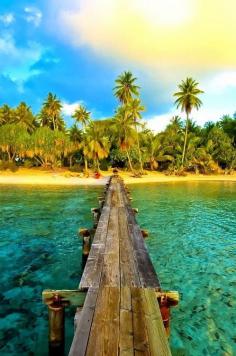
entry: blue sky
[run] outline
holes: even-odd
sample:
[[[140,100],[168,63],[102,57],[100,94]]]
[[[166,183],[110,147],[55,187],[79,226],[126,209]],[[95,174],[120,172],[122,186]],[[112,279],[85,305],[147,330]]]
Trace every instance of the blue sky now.
[[[67,122],[72,123],[67,117],[79,103],[84,103],[93,114],[94,120],[112,116],[117,104],[112,93],[115,78],[125,70],[130,70],[138,77],[143,102],[146,108],[144,118],[152,129],[161,130],[177,112],[174,107],[172,95],[181,79],[189,75],[194,77],[205,91],[203,98],[203,108],[197,113],[193,113],[193,117],[200,125],[209,120],[216,120],[224,114],[232,114],[236,109],[236,84],[235,39],[231,35],[236,28],[235,21],[229,18],[236,8],[233,1],[228,0],[228,5],[219,5],[223,3],[214,0],[214,13],[210,6],[204,6],[205,21],[202,17],[203,9],[199,5],[203,0],[198,0],[198,8],[196,8],[196,0],[147,0],[132,0],[128,3],[123,0],[45,0],[33,1],[17,0],[13,1],[1,0],[0,7],[0,104],[7,103],[15,107],[20,101],[26,101],[36,113],[49,91],[55,93],[62,101]],[[205,32],[196,34],[194,29],[200,18]],[[215,28],[207,27],[208,20],[214,15]],[[217,25],[217,16],[221,22],[228,25],[222,30],[221,24]],[[188,29],[188,38],[182,38]]]

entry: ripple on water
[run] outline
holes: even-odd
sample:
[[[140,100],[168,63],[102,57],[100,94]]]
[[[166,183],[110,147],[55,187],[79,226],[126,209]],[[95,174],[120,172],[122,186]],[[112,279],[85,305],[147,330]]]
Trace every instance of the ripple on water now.
[[[236,208],[236,183],[227,182],[190,182],[192,183],[154,184],[146,185],[144,190],[142,186],[132,186],[133,205],[139,207],[140,214],[138,216],[139,223],[150,232],[149,239],[147,240],[148,248],[163,288],[179,290],[181,297],[179,308],[172,309],[171,336],[171,346],[173,355],[236,355],[236,276],[235,272],[236,230],[235,212]]]
[[[16,349],[18,355],[47,355],[47,309],[42,305],[41,298],[42,290],[50,288],[73,289],[77,287],[81,274],[81,242],[76,235],[79,227],[88,226],[88,222],[91,221],[90,208],[96,204],[99,188],[76,187],[72,188],[64,187],[18,187],[6,186],[0,192],[1,211],[0,218],[0,268],[1,272],[0,276],[1,286],[5,286],[0,295],[1,306],[0,311],[0,356],[16,355]],[[73,329],[73,309],[66,320],[67,338],[67,350],[72,337]]]
[[[236,187],[234,183],[214,182],[191,183],[180,183],[139,185],[131,187],[134,200],[133,206],[138,207],[140,212],[138,217],[140,224],[151,232],[147,242],[150,254],[164,289],[175,289],[180,292],[181,300],[179,307],[172,309],[171,338],[172,355],[196,356],[203,355],[236,355],[236,275],[235,271],[236,229],[235,217],[236,205]],[[47,355],[47,310],[41,303],[41,293],[44,288],[76,288],[81,274],[81,243],[77,236],[78,227],[88,226],[88,221],[92,222],[89,208],[95,206],[100,187],[5,187],[0,191],[1,212],[0,217],[0,280],[5,289],[0,292],[1,307],[0,312],[0,355],[15,355],[16,348],[19,355]],[[72,337],[73,329],[73,310],[69,310],[66,322],[67,338],[67,349]]]

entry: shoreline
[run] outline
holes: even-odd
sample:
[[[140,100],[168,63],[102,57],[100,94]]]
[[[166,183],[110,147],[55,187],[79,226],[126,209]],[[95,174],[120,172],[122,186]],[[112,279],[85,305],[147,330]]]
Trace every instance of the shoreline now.
[[[63,170],[59,171],[46,171],[22,168],[15,173],[7,171],[0,172],[0,185],[54,185],[77,186],[87,186],[85,185],[94,186],[100,186],[105,185],[109,176],[112,174],[112,171],[102,172],[102,176],[99,180],[92,177],[87,178],[83,177],[81,178],[78,174]],[[186,176],[166,176],[165,174],[157,172],[149,172],[140,178],[135,178],[131,176],[131,173],[127,172],[119,172],[119,174],[124,180],[125,184],[134,184],[176,182],[185,182],[208,181],[215,181],[236,182],[236,173],[229,175],[203,175],[189,174]]]

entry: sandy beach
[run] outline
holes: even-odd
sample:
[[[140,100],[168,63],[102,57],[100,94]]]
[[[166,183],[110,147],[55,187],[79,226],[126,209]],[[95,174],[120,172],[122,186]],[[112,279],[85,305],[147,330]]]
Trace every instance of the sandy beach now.
[[[91,177],[88,178],[82,177],[77,173],[73,173],[67,170],[52,171],[50,170],[46,171],[39,169],[33,169],[21,168],[16,172],[4,171],[0,172],[0,184],[12,184],[19,185],[23,184],[32,185],[103,185],[106,183],[107,179],[112,173],[112,171],[102,172],[102,177],[99,179],[95,179],[91,172]],[[120,175],[124,180],[126,184],[140,184],[144,183],[167,182],[199,181],[229,181],[236,182],[236,173],[229,175],[202,175],[190,174],[184,177],[172,176],[166,176],[165,174],[157,172],[149,172],[140,178],[133,178],[130,172],[119,172]]]

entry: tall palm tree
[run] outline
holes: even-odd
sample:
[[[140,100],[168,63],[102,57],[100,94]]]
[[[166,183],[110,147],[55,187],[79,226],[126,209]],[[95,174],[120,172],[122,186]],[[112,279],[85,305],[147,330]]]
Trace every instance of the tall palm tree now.
[[[80,105],[75,111],[73,115],[72,116],[78,123],[82,124],[83,131],[85,128],[90,121],[91,120],[90,117],[91,112],[87,111],[87,110],[84,106]]]
[[[140,171],[141,175],[143,172],[143,166],[141,154],[139,136],[138,129],[137,127],[139,123],[138,120],[140,120],[142,116],[141,117],[141,112],[145,110],[144,106],[141,103],[140,99],[136,98],[130,100],[127,106],[129,114],[133,122],[135,129],[136,133],[136,137],[138,150],[139,155]]]
[[[130,71],[126,71],[120,75],[115,81],[116,85],[114,89],[115,93],[114,94],[122,104],[126,104],[131,100],[133,95],[136,96],[140,95],[139,94],[139,90],[140,88],[135,83],[137,79],[138,78],[133,77],[133,75]]]
[[[91,120],[90,116],[91,112],[87,111],[86,107],[80,105],[75,111],[73,115],[72,116],[76,121],[82,125],[83,133],[85,136],[85,131],[87,126],[90,122]],[[86,176],[88,172],[88,163],[86,155],[84,155],[85,172]]]
[[[130,171],[134,172],[129,152],[130,149],[135,142],[135,133],[133,129],[133,121],[127,109],[127,106],[122,106],[117,109],[115,116],[115,120],[114,123],[118,138],[118,143],[121,150],[121,151],[125,151],[128,160]]]
[[[201,107],[202,103],[202,102],[198,97],[198,95],[204,93],[203,91],[198,88],[199,83],[190,77],[187,77],[185,81],[183,81],[178,85],[179,91],[173,94],[177,98],[175,102],[177,106],[177,108],[181,107],[181,110],[185,112],[186,114],[186,118],[185,133],[183,150],[182,157],[182,167],[183,167],[185,159],[186,152],[186,148],[188,132],[189,117],[192,111],[192,109],[197,109],[197,110]]]
[[[47,126],[54,130],[58,129],[59,130],[64,131],[64,122],[61,116],[62,105],[60,100],[58,99],[56,95],[54,95],[51,93],[49,93],[45,101],[44,101],[40,116],[41,126]]]

